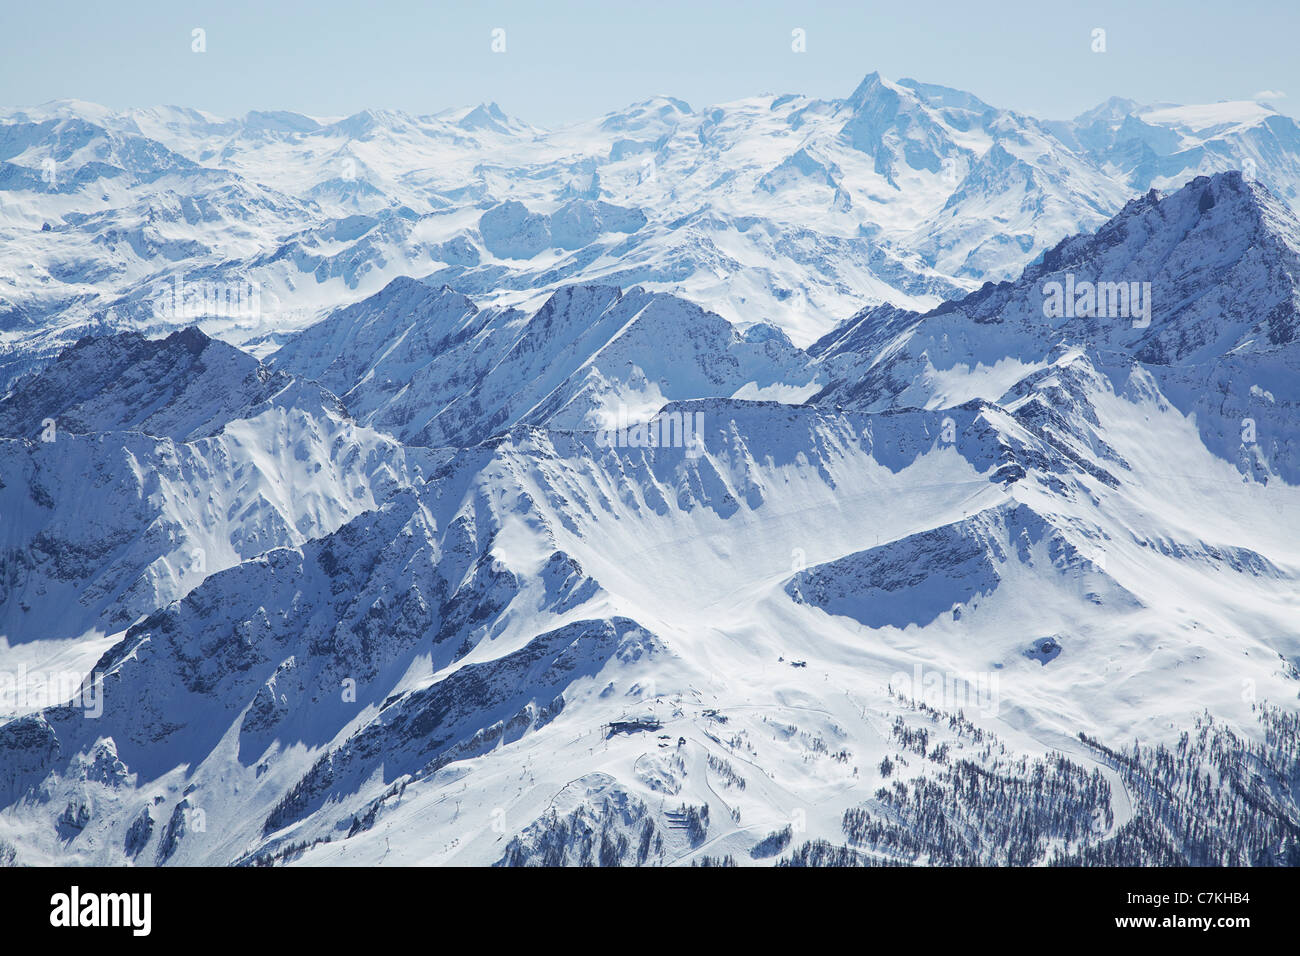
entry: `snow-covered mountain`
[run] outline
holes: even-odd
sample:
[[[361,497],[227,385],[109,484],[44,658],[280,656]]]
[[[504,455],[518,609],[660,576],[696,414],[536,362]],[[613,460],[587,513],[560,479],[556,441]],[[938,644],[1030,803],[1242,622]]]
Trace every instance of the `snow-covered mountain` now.
[[[1288,204],[1300,201],[1300,133],[1291,119],[1261,103],[1154,108],[1115,99],[1069,122],[1045,121],[988,105],[968,92],[871,74],[845,99],[824,101],[791,94],[758,97],[701,109],[661,96],[584,123],[543,131],[509,116],[494,104],[424,116],[372,109],[340,119],[263,110],[232,120],[177,106],[116,111],[74,100],[0,112],[0,380],[8,385],[86,334],[128,330],[157,335],[199,322],[207,333],[266,357],[297,331],[406,277],[452,287],[484,308],[533,310],[563,286],[601,284],[679,295],[736,324],[772,324],[805,347],[863,306],[885,304],[921,312],[992,281],[1009,280],[1064,237],[1096,229],[1136,194],[1177,187],[1197,175],[1241,168]]]
[[[1114,98],[1067,123],[1049,123],[1048,127],[1074,150],[1086,154],[1135,193],[1152,188],[1168,189],[1185,183],[1190,177],[1235,169],[1241,170],[1251,179],[1260,179],[1273,193],[1293,206],[1300,200],[1300,167],[1295,156],[1300,134],[1295,122],[1265,102],[1255,100],[1186,106],[1169,104],[1143,105],[1119,98]]]
[[[276,547],[293,546],[331,531],[415,481],[440,458],[357,425],[330,392],[266,368],[246,354],[191,329],[151,342],[134,333],[82,339],[40,374],[22,380],[0,407],[0,508],[7,517],[0,532],[0,636],[15,656],[32,667],[96,645],[94,638],[118,633],[154,609],[182,596],[211,574]]]
[[[445,286],[438,291],[411,279],[397,279],[377,295],[345,309],[295,336],[269,359],[274,366],[322,383],[338,394],[363,421],[415,444],[437,446],[474,444],[521,422],[564,428],[617,427],[618,421],[643,422],[669,401],[720,395],[759,398],[769,392],[798,400],[820,390],[806,356],[776,327],[754,324],[741,333],[723,318],[674,296],[611,286],[570,286],[557,291],[530,316],[515,310],[479,311],[469,299]]]
[[[17,862],[423,864],[1297,863],[1300,760],[1296,414],[1299,223],[1263,184],[1226,172],[1130,201],[1096,231],[1051,242],[1021,274],[934,306],[869,303],[804,351],[774,322],[739,325],[676,294],[620,282],[537,283],[538,302],[484,299],[436,276],[401,277],[260,350],[265,362],[194,331],[151,340],[130,333],[82,340],[0,402],[4,452],[3,661],[88,673],[78,694],[16,708],[0,728],[0,839]],[[982,103],[959,93],[871,79],[845,104],[766,103],[772,122],[829,129],[883,182],[904,183],[955,152],[950,131],[981,135]],[[598,124],[623,142],[668,136],[695,115],[677,101],[654,101]],[[707,117],[702,141],[761,121],[750,103]],[[533,136],[487,108],[457,135]],[[408,122],[375,115],[356,125],[370,136],[409,134]],[[800,157],[768,181],[776,192],[814,166]],[[198,573],[177,572],[192,542],[210,555]],[[314,135],[305,123],[280,117],[277,136]],[[1091,216],[1080,191],[1053,200]]]
[[[1094,235],[1065,239],[1014,282],[993,284],[923,315],[869,308],[833,331],[810,349],[834,380],[819,399],[874,410],[896,407],[942,408],[979,400],[992,401],[1068,362],[1078,375],[1129,379],[1133,388],[1156,391],[1195,423],[1204,445],[1254,477],[1300,480],[1296,433],[1300,380],[1300,227],[1291,211],[1262,187],[1234,172],[1196,180],[1164,200],[1154,191],[1131,203]],[[1047,405],[1059,420],[1076,429],[1089,417]]]

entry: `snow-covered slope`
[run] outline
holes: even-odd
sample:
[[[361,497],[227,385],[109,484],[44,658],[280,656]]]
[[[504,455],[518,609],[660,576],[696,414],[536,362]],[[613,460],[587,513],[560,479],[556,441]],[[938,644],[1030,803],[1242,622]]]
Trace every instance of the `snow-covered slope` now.
[[[193,326],[153,342],[134,332],[111,337],[85,338],[63,352],[57,361],[41,373],[19,381],[0,405],[0,435],[36,438],[50,420],[53,432],[141,431],[153,435],[183,440],[215,434],[231,419],[244,417],[292,384],[289,375],[271,373],[244,352],[209,338]]]
[[[19,863],[598,864],[961,862],[1294,863],[1300,672],[1296,324],[1300,224],[1263,185],[1229,172],[1133,200],[1096,231],[1054,243],[1020,275],[925,310],[873,304],[802,352],[773,324],[742,324],[651,286],[529,278],[530,302],[484,301],[424,276],[393,280],[294,333],[258,342],[267,364],[193,330],[154,340],[130,334],[82,340],[0,401],[0,464],[6,665],[87,674],[80,692],[12,707],[0,728],[0,841]],[[954,91],[869,78],[849,102],[758,101],[696,115],[675,101],[652,101],[567,136],[616,135],[630,161],[647,139],[683,191],[704,171],[675,139],[689,121],[704,151],[753,148],[765,123],[803,131],[811,148],[766,167],[764,193],[860,204],[854,181],[917,187],[1014,120]],[[487,108],[436,120],[465,137],[533,138],[542,164],[548,139]],[[368,113],[331,126],[386,149],[435,122]],[[559,231],[621,244],[657,221],[621,233],[602,207],[568,207]],[[557,212],[524,195],[514,240],[556,230]],[[1052,202],[1093,216],[1085,165]],[[310,137],[332,127],[270,115],[267,137]],[[211,117],[166,113],[152,121],[211,138]],[[698,183],[725,216],[729,186]],[[502,287],[527,274],[481,258],[491,264]],[[566,197],[592,199],[596,169]],[[995,256],[996,228],[970,247]],[[991,177],[1015,196],[1023,181]]]
[[[604,802],[644,803],[636,829],[652,821],[652,863],[726,852],[746,857],[766,834],[798,821],[805,837],[837,838],[842,812],[871,797],[895,748],[891,686],[917,672],[984,681],[984,696],[959,700],[970,718],[1030,751],[1072,747],[1085,768],[1096,765],[1071,737],[1152,739],[1212,700],[1216,714],[1248,719],[1239,678],[1270,698],[1294,689],[1276,654],[1295,655],[1284,581],[1295,581],[1295,544],[1259,506],[1259,488],[1192,487],[1176,504],[1109,517],[1124,496],[1094,504],[1106,482],[1076,474],[1071,497],[1052,493],[1058,478],[1036,468],[1009,485],[997,480],[997,432],[972,420],[953,449],[916,437],[923,416],[827,415],[810,408],[713,401],[666,410],[705,414],[705,455],[669,449],[603,449],[589,436],[520,429],[495,446],[466,450],[416,495],[402,495],[318,542],[272,553],[211,577],[185,599],[142,622],[95,667],[103,688],[103,717],[66,707],[4,728],[10,799],[42,781],[43,798],[8,815],[6,836],[38,861],[71,852],[86,860],[191,863],[279,855],[312,844],[315,862],[495,862],[521,829],[546,829],[552,795],[570,790],[597,813],[597,830],[626,818]],[[59,754],[89,761],[111,741],[111,780],[87,780]],[[1185,525],[1210,499],[1258,519]],[[681,806],[710,807],[703,835],[676,834]],[[830,599],[827,588],[846,588],[863,612]],[[896,592],[889,603],[871,600],[870,587]],[[54,818],[80,820],[76,834]]]
[[[1052,366],[1068,365],[1075,381],[1056,385],[1086,391],[1101,371],[1115,392],[1155,393],[1193,422],[1206,446],[1251,476],[1300,481],[1296,430],[1300,375],[1300,222],[1265,189],[1234,172],[1199,178],[1164,200],[1154,192],[1133,202],[1094,235],[1065,239],[1013,283],[992,284],[924,315],[869,309],[843,324],[811,349],[833,380],[818,400],[875,410],[891,407],[947,408],[974,400],[995,401],[1033,380],[1052,382]],[[1073,430],[1087,427],[1091,414],[1080,410],[1086,396],[1060,407],[1059,400],[1045,403],[1038,412]]]
[[[808,359],[775,327],[754,324],[742,333],[724,319],[680,298],[635,287],[624,292],[612,286],[577,286],[560,288],[530,316],[516,310],[480,311],[469,300],[445,287],[437,290],[402,278],[371,298],[339,312],[293,338],[270,358],[274,366],[318,381],[340,394],[361,420],[417,445],[471,445],[522,421],[565,428],[598,427],[617,428],[648,419],[667,401],[716,396],[759,397],[770,391],[798,402],[819,390],[816,374],[808,369]]]
[[[1050,123],[1049,127],[1076,151],[1085,153],[1132,191],[1174,188],[1197,176],[1237,169],[1266,186],[1294,207],[1300,199],[1300,164],[1297,160],[1300,132],[1295,121],[1265,102],[1243,101],[1183,106],[1166,104],[1145,106],[1115,97],[1067,123]]]
[[[193,329],[151,342],[132,333],[78,342],[41,374],[23,382],[0,406],[5,438],[0,440],[0,499],[5,516],[0,555],[0,641],[29,647],[31,661],[57,653],[62,642],[118,632],[148,612],[186,593],[208,575],[274,548],[294,545],[329,532],[413,482],[438,459],[417,449],[413,454],[390,439],[357,425],[330,392],[265,368],[250,357]]]

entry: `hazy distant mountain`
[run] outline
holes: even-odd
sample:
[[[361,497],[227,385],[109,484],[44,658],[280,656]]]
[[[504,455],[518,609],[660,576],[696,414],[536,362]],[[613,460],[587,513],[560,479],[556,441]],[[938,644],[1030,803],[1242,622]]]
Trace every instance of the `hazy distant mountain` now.
[[[1148,107],[1116,98],[1070,122],[1047,122],[989,105],[967,92],[871,74],[843,101],[769,95],[703,109],[664,96],[558,130],[537,130],[491,104],[423,116],[373,109],[340,119],[266,110],[231,120],[178,106],[116,111],[72,100],[0,114],[0,378],[9,383],[87,333],[128,330],[157,334],[199,321],[207,332],[266,356],[293,332],[408,275],[468,295],[482,307],[534,309],[562,285],[597,283],[680,295],[735,323],[770,322],[804,347],[867,303],[923,311],[990,281],[1009,279],[1064,237],[1093,229],[1149,188],[1173,189],[1197,175],[1239,168],[1293,205],[1300,182],[1300,135],[1293,120],[1260,103]],[[257,308],[234,312],[201,295],[180,315],[158,307],[162,290],[186,284],[223,290],[257,286]]]

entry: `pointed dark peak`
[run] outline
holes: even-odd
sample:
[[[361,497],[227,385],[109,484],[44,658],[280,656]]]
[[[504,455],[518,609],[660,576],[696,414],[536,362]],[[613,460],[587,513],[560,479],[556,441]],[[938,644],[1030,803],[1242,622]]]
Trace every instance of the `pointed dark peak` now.
[[[192,325],[159,339],[149,339],[135,332],[84,337],[63,351],[50,365],[18,382],[0,405],[0,435],[7,437],[32,437],[46,420],[52,420],[65,432],[143,431],[154,436],[187,439],[219,431],[240,410],[264,401],[288,383],[287,377],[269,374],[256,359],[231,345],[212,339]]]
[[[594,318],[625,297],[622,289],[615,285],[599,283],[586,283],[566,286],[559,288],[548,297],[530,320],[529,325],[539,320],[544,324],[548,323],[551,316],[561,313],[579,311],[590,314]]]
[[[164,347],[175,347],[183,350],[196,357],[214,341],[197,326],[189,326],[172,333],[162,340]]]
[[[138,332],[128,331],[112,334],[93,334],[84,336],[62,351],[56,359],[56,363],[93,362],[119,367],[170,352],[177,355],[186,354],[195,358],[214,341],[197,326],[193,325],[172,332],[161,338],[151,339]]]
[[[1247,180],[1239,170],[1231,170],[1208,176],[1198,176],[1167,196],[1152,188],[1143,196],[1132,199],[1094,234],[1067,238],[1045,254],[1038,269],[1048,272],[1067,267],[1119,242],[1132,231],[1139,229],[1150,233],[1187,233],[1201,225],[1202,217],[1212,214],[1232,229],[1260,237],[1266,233],[1272,240],[1295,234],[1297,227],[1296,219],[1287,206],[1275,197],[1259,181]]]
[[[1300,292],[1300,224],[1288,207],[1257,182],[1246,180],[1238,170],[1195,178],[1166,197],[1153,190],[1133,200],[1095,233],[1065,238],[1013,282],[988,283],[964,298],[948,302],[922,317],[922,321],[959,313],[975,327],[1004,325],[1021,333],[1020,347],[1032,352],[1059,341],[1123,352],[1150,366],[1176,366],[1212,362],[1239,350],[1286,344],[1294,340],[1295,302]]]

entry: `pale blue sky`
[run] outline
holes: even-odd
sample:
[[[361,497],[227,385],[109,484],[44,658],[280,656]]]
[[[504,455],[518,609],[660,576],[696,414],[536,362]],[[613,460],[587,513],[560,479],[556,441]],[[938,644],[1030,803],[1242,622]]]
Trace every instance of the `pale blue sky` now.
[[[107,3],[5,0],[0,22],[0,105],[27,106],[58,98],[82,98],[114,107],[180,104],[234,116],[253,108],[279,108],[336,116],[372,106],[424,113],[491,100],[523,119],[543,126],[592,117],[659,92],[679,97],[698,107],[764,92],[796,92],[829,98],[845,96],[870,71],[968,89],[991,103],[1049,118],[1068,118],[1114,94],[1149,102],[1201,102],[1250,98],[1264,90],[1291,94],[1269,100],[1291,116],[1300,93],[1300,0],[1069,2],[804,2],[676,0],[563,0],[447,2],[407,0],[184,3],[148,0]],[[206,29],[207,53],[191,53],[191,29]],[[505,28],[506,53],[491,53],[491,30]],[[791,52],[791,30],[806,30],[807,53]],[[1091,32],[1106,29],[1107,52],[1092,53]]]

